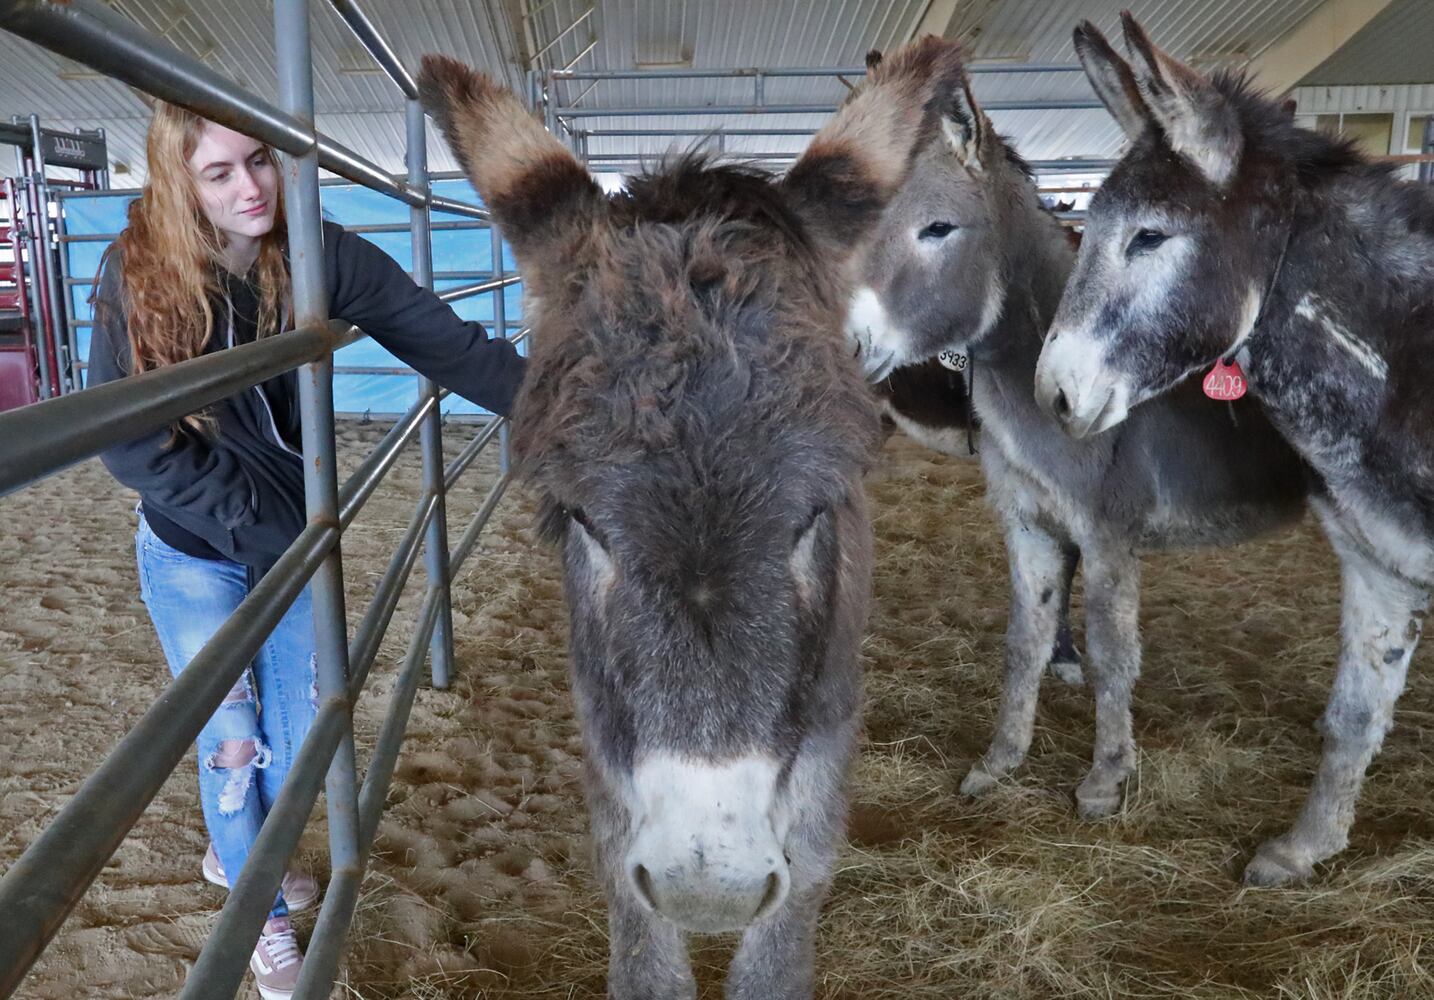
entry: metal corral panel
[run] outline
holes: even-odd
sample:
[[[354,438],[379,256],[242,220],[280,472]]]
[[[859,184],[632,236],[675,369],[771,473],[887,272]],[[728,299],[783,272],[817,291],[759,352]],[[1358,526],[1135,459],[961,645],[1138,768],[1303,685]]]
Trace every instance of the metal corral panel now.
[[[116,186],[135,186],[144,178],[143,138],[150,111],[135,92],[13,36],[0,32],[0,118],[37,113],[52,127],[106,128],[111,140],[111,159],[131,168],[111,177]],[[318,128],[393,172],[401,172],[404,129],[402,97],[325,2],[312,3],[316,117]],[[251,0],[118,0],[112,6],[214,69],[272,101],[276,97],[272,5]],[[481,0],[375,0],[363,8],[400,57],[413,66],[423,52],[443,52],[480,66],[520,87],[523,77],[512,64],[518,50],[511,29],[496,4]],[[434,146],[435,170],[453,166],[446,151]],[[13,157],[0,149],[0,172],[13,173]]]
[[[1418,84],[1434,83],[1434,3],[1429,0],[1394,0],[1343,47],[1309,74],[1302,83],[1306,85]]]

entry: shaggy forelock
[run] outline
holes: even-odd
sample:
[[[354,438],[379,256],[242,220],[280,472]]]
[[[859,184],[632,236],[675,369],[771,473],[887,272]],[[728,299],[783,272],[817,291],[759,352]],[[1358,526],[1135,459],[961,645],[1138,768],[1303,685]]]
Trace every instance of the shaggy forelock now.
[[[737,167],[715,167],[689,154],[658,172],[633,179],[626,193],[611,200],[595,258],[573,282],[577,294],[559,309],[542,302],[532,366],[515,418],[518,449],[533,476],[547,480],[574,475],[582,464],[622,462],[672,449],[709,447],[712,440],[744,441],[751,448],[811,429],[832,453],[824,457],[839,466],[860,468],[870,455],[875,420],[869,395],[841,347],[839,283],[823,269],[798,220],[765,174]]]

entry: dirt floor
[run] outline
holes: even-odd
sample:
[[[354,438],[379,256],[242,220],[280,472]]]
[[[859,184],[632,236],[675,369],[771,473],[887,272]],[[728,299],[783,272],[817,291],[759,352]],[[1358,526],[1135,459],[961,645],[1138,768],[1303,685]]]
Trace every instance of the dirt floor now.
[[[1016,779],[977,803],[959,798],[956,785],[991,733],[1007,599],[1004,555],[975,464],[941,457],[896,437],[869,484],[878,518],[877,605],[867,641],[867,729],[852,788],[853,823],[819,937],[819,996],[855,1000],[1093,997],[1434,998],[1434,744],[1434,683],[1421,650],[1384,753],[1372,767],[1349,848],[1304,888],[1245,892],[1237,876],[1257,844],[1294,818],[1320,747],[1315,727],[1332,673],[1338,619],[1335,562],[1313,524],[1231,551],[1156,555],[1144,561],[1145,672],[1135,702],[1140,769],[1119,818],[1096,825],[1076,820],[1070,796],[1091,750],[1090,694],[1046,681],[1032,758]],[[420,691],[357,917],[340,995],[355,998],[576,998],[602,995],[606,954],[603,912],[587,859],[577,736],[566,685],[566,623],[555,559],[533,543],[529,500],[520,491],[506,498],[485,541],[455,587],[458,676],[449,692]],[[131,538],[133,502],[91,462],[0,503],[0,868],[11,862],[158,692],[168,675],[137,595]],[[28,998],[173,997],[222,900],[197,872],[205,842],[190,757],[159,795],[16,995]],[[414,450],[345,540],[351,619],[360,617],[419,486]],[[360,762],[370,748],[417,603],[407,598],[360,713]],[[718,997],[730,940],[696,948],[704,997]],[[462,524],[495,474],[491,462],[470,472],[453,503],[452,524]],[[303,861],[322,871],[324,822],[317,813],[303,841]],[[379,429],[346,427],[342,455],[352,467]],[[450,427],[451,451],[467,434]]]

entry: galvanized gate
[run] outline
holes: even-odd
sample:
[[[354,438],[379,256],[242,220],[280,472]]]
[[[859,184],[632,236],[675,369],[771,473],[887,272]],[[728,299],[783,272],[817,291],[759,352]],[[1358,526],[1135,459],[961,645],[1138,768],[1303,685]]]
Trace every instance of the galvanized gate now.
[[[337,481],[332,396],[333,351],[364,334],[328,317],[322,267],[319,166],[409,204],[415,281],[431,289],[430,209],[487,221],[484,209],[430,194],[425,159],[426,124],[413,80],[352,1],[331,3],[407,98],[408,176],[403,182],[315,131],[308,0],[274,0],[280,107],[259,99],[94,0],[0,0],[0,26],[126,83],[267,143],[282,153],[296,328],[279,336],[0,414],[0,496],[276,375],[299,366],[308,526],[246,600],[89,777],[68,804],[0,880],[0,997],[11,995],[293,601],[312,579],[320,705],[315,723],[181,995],[185,1000],[233,996],[321,784],[326,784],[332,877],[308,950],[298,997],[326,997],[334,982],[367,860],[425,661],[431,659],[434,687],[447,687],[453,663],[449,581],[468,558],[509,481],[506,420],[493,419],[445,466],[442,450],[438,387],[424,379],[418,400],[341,488]],[[414,435],[421,439],[423,495],[354,636],[347,636],[340,538]],[[360,784],[353,739],[352,713],[419,551],[424,554],[428,587],[379,739]],[[499,478],[451,550],[446,522],[445,493],[495,436],[503,449]],[[499,272],[488,281],[447,292],[444,299],[494,292],[519,279]],[[499,293],[495,326],[506,330]],[[503,258],[493,232],[495,270]]]

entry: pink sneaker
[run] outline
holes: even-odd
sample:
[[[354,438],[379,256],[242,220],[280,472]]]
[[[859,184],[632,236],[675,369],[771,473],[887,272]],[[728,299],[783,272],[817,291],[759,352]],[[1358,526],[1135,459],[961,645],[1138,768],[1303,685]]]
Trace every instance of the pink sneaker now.
[[[281,890],[290,913],[300,912],[312,906],[318,900],[320,892],[317,882],[312,876],[300,871],[290,870],[285,875],[281,884]],[[201,865],[202,876],[208,881],[225,889],[231,888],[228,879],[211,842],[208,846]]]
[[[297,985],[303,963],[303,954],[288,918],[271,918],[265,924],[250,960],[250,965],[263,1000],[290,1000]]]

